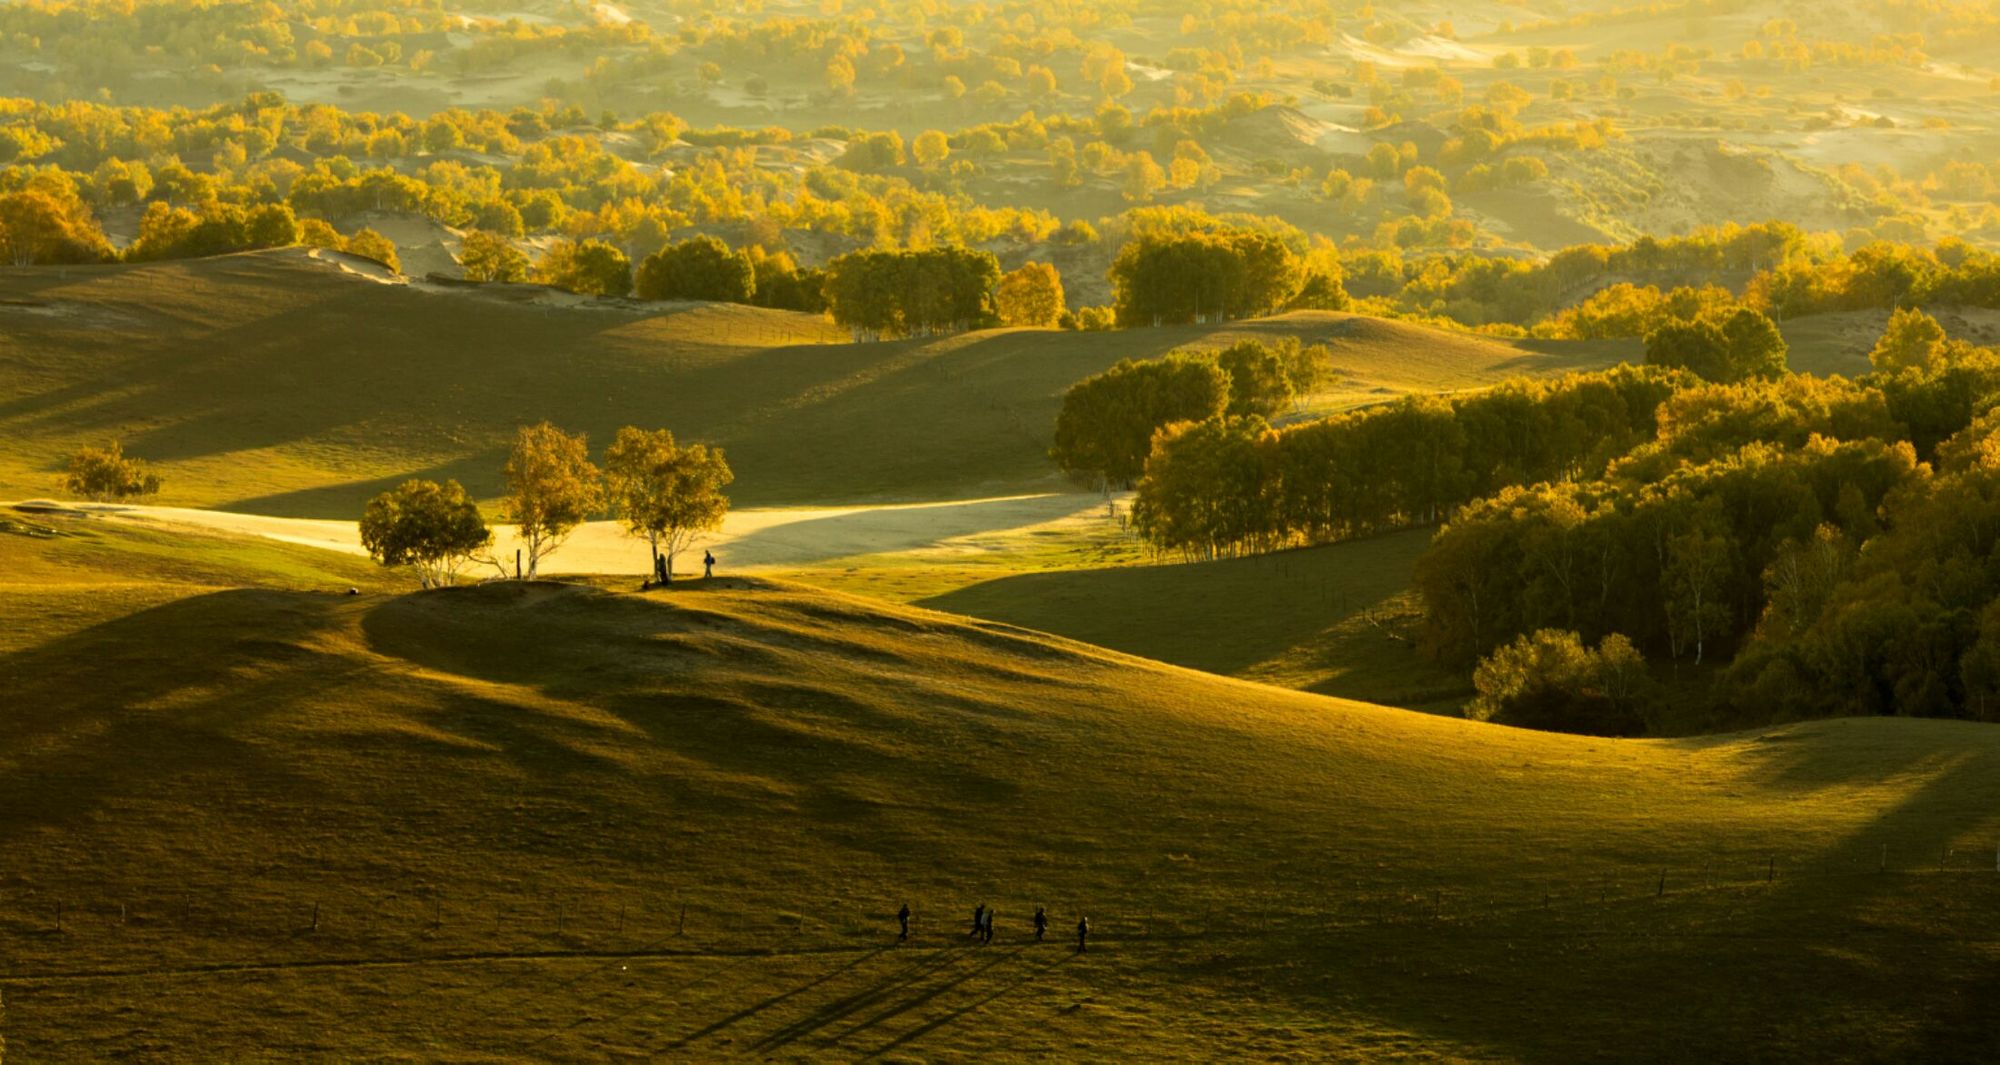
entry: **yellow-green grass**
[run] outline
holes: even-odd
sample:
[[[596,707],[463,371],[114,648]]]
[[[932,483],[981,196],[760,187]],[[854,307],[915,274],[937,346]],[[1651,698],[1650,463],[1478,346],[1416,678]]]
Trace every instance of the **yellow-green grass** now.
[[[1349,406],[1408,391],[1477,386],[1503,377],[1602,365],[1617,353],[1607,345],[1504,343],[1343,315],[1305,314],[1252,323],[1085,334],[1013,329],[881,344],[821,343],[836,336],[824,318],[722,305],[581,306],[534,297],[537,290],[441,291],[379,283],[289,250],[156,264],[0,269],[0,499],[48,495],[67,456],[80,446],[121,438],[130,452],[155,463],[167,483],[161,502],[307,517],[354,517],[367,497],[409,475],[453,476],[486,499],[498,494],[505,449],[516,426],[545,418],[604,442],[621,425],[661,426],[726,447],[738,477],[732,493],[742,505],[976,498],[1061,485],[1045,456],[1062,391],[1116,361],[1249,334],[1331,341],[1346,376],[1314,405]]]
[[[1257,557],[1192,564],[1161,558],[1104,512],[1092,510],[1046,524],[957,538],[932,548],[865,555],[778,571],[783,577],[829,589],[1021,626],[1172,664],[1289,688],[1402,707],[1455,712],[1471,694],[1468,675],[1430,662],[1414,645],[1416,608],[1410,589],[1412,566],[1431,538],[1425,529]]]
[[[1841,720],[1690,741],[1612,741],[1531,733],[1246,684],[1018,630],[771,581],[694,582],[651,597],[602,585],[520,584],[347,596],[348,559],[315,570],[302,549],[126,529],[50,516],[57,538],[0,534],[0,614],[15,620],[0,673],[0,972],[7,1049],[22,1060],[582,1060],[751,1057],[1494,1060],[1978,1060],[1997,1049],[1990,993],[2000,901],[2000,732],[1976,724]],[[183,590],[155,604],[48,622],[23,609],[63,585],[81,603],[134,581]],[[1097,931],[1089,955],[1028,941],[1025,919],[1046,904],[1061,934],[1082,912]],[[999,908],[1000,941],[974,948],[961,924],[977,901]],[[905,901],[917,912],[916,939],[896,947],[891,913]]]

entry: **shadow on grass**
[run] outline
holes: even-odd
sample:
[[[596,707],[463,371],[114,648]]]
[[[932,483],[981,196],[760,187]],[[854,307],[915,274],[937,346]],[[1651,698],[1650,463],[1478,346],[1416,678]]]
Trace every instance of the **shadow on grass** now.
[[[1345,543],[1234,560],[1020,574],[976,584],[922,601],[919,605],[1047,632],[1178,665],[1228,675],[1328,644],[1338,623],[1381,606],[1408,589],[1413,563],[1430,539],[1426,529]]]
[[[37,827],[89,822],[98,804],[147,794],[154,782],[198,776],[210,781],[216,799],[250,790],[311,793],[314,789],[247,735],[260,720],[280,712],[299,691],[302,676],[323,691],[365,671],[363,664],[310,646],[330,625],[331,597],[256,590],[229,590],[180,599],[82,630],[0,659],[0,749],[10,757],[0,780],[0,841],[12,841]]]

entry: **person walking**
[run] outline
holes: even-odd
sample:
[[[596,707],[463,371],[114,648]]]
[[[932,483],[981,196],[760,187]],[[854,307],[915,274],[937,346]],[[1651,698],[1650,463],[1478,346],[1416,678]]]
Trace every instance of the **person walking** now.
[[[900,927],[899,941],[907,941],[909,937],[909,923],[912,912],[906,902],[901,907],[897,914]]]
[[[1037,906],[1033,920],[1035,938],[1036,942],[1043,942],[1048,922],[1044,907]]]
[[[1089,926],[1087,916],[1079,919],[1076,928],[1077,940],[1076,953],[1083,953],[1087,951],[1087,937],[1089,933]]]
[[[982,944],[990,944],[994,937],[994,930],[995,910],[989,907],[986,911],[984,919],[984,925],[982,937]]]
[[[704,579],[712,579],[713,575],[713,570],[716,560],[711,551],[704,550],[704,564],[705,568]]]
[[[969,935],[974,938],[980,937],[984,927],[984,916],[986,909],[985,904],[978,904],[973,911],[972,926]]]

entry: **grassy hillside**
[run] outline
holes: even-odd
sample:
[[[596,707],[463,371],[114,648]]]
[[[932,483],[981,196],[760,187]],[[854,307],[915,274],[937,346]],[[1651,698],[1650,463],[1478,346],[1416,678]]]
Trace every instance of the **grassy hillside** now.
[[[1431,663],[1410,641],[1417,607],[1409,590],[1412,566],[1433,535],[1429,528],[1251,558],[1192,564],[1157,564],[1138,539],[1094,509],[1035,526],[957,537],[928,548],[847,557],[775,571],[785,577],[821,587],[1031,628],[1171,664],[1290,688],[1402,707],[1455,711],[1471,695],[1466,675]]]
[[[1985,995],[2000,952],[1987,934],[2000,900],[1990,861],[2000,822],[2000,731],[1957,723],[1838,721],[1697,741],[1611,741],[1528,733],[1265,688],[1148,663],[1008,628],[775,583],[730,581],[648,598],[592,585],[508,584],[417,594],[354,583],[353,563],[296,548],[167,534],[66,517],[11,519],[0,539],[0,617],[10,618],[0,670],[0,978],[7,1048],[24,1060],[445,1057],[487,1060],[845,1056],[1350,1057],[1415,1060],[1990,1058],[2000,1041]],[[1027,939],[1025,917],[1047,904],[1060,934],[1083,912],[1098,932],[1088,956]],[[982,900],[1002,915],[996,945],[968,945],[958,923]],[[906,900],[919,915],[912,943],[894,945],[891,912]]]
[[[1353,405],[1405,391],[1477,386],[1511,374],[1557,372],[1609,362],[1616,346],[1501,343],[1349,316],[1312,314],[1251,323],[1091,334],[1007,330],[887,344],[832,344],[833,329],[821,318],[721,305],[584,305],[537,290],[445,291],[386,284],[291,251],[131,266],[0,269],[0,499],[47,495],[66,456],[80,445],[122,436],[130,452],[158,463],[168,485],[162,502],[311,517],[352,517],[370,494],[411,474],[458,477],[481,496],[497,492],[503,450],[515,426],[544,417],[603,441],[622,424],[658,426],[725,445],[739,477],[732,494],[743,504],[977,497],[1055,485],[1046,446],[1062,390],[1123,357],[1150,357],[1189,343],[1221,343],[1238,334],[1293,335],[1335,343],[1346,378],[1316,405]]]

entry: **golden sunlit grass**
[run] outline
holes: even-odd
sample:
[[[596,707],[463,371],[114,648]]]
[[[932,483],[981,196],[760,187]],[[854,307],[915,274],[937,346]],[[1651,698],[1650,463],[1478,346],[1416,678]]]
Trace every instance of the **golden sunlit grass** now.
[[[0,534],[0,614],[9,620],[0,671],[0,934],[7,1048],[26,1061],[123,1056],[552,1059],[868,1056],[1324,1057],[1597,1060],[1609,1057],[1973,1059],[1994,1046],[1982,992],[2000,956],[1989,934],[2000,891],[1990,858],[2000,823],[2000,737],[1975,724],[1844,720],[1691,741],[1615,741],[1530,733],[1240,683],[998,626],[771,581],[691,582],[662,597],[585,584],[502,584],[417,594],[367,580],[360,563],[298,548],[52,516],[34,521],[56,535]],[[1079,912],[1099,931],[1088,956],[1026,941],[1026,917],[1046,904],[1060,939]],[[1001,941],[981,950],[960,939],[960,921],[982,900],[999,908]],[[918,912],[917,939],[895,947],[891,914],[905,900]]]
[[[517,426],[546,418],[603,442],[621,425],[659,426],[725,447],[738,478],[731,493],[740,505],[973,498],[1063,486],[1045,457],[1060,396],[1069,385],[1126,357],[1154,357],[1178,346],[1290,335],[1331,343],[1342,377],[1314,406],[1347,407],[1412,391],[1480,386],[1513,375],[1605,366],[1630,345],[1505,343],[1346,315],[1296,314],[1266,321],[1087,334],[1012,329],[883,344],[831,344],[832,325],[818,317],[724,305],[600,306],[378,284],[288,250],[207,259],[57,271],[0,270],[0,466],[0,499],[47,496],[74,449],[114,438],[157,466],[167,483],[161,502],[294,516],[353,518],[369,496],[410,475],[455,476],[482,498],[498,495],[505,450]]]

